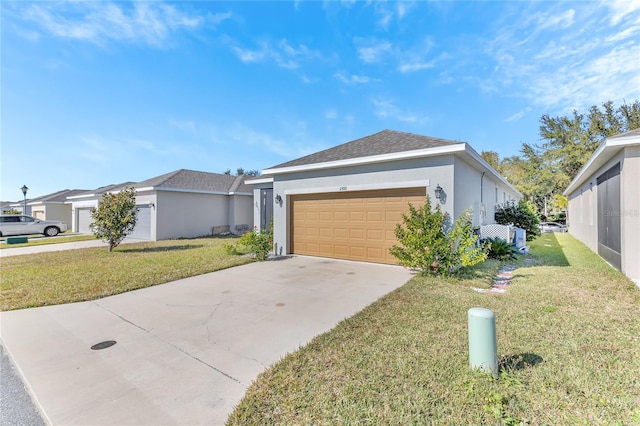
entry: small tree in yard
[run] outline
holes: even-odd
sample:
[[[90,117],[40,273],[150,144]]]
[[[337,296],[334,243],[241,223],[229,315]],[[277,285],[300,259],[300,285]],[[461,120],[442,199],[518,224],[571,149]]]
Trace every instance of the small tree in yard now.
[[[409,205],[409,212],[402,215],[403,219],[401,224],[396,225],[395,234],[399,244],[392,247],[389,252],[397,258],[400,265],[420,270],[423,275],[432,274],[449,275],[462,267],[471,266],[484,261],[487,257],[485,246],[477,246],[478,236],[474,234],[471,222],[471,211],[465,211],[448,231],[449,215],[443,214],[438,204],[433,212],[430,200],[428,196],[425,205],[419,208]]]
[[[512,224],[517,227],[525,229],[526,233],[526,240],[531,241],[541,234],[540,230],[538,226],[540,222],[535,205],[523,199],[521,199],[517,204],[512,201],[504,204],[496,208],[495,215],[495,219],[496,223],[506,225]]]
[[[132,232],[137,222],[138,209],[136,207],[136,190],[132,187],[128,187],[116,194],[108,193],[102,195],[98,208],[92,208],[91,213],[93,221],[90,225],[92,232],[100,239],[109,244],[108,252],[110,252],[124,240],[124,238]]]

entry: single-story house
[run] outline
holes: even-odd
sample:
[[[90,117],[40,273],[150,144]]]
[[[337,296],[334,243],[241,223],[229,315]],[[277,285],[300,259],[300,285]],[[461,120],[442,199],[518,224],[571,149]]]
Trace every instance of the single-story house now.
[[[263,170],[263,176],[247,181],[254,186],[254,225],[264,230],[273,219],[274,243],[278,255],[295,254],[395,264],[397,260],[389,254],[389,249],[395,242],[394,226],[401,221],[401,213],[408,211],[408,203],[418,206],[424,204],[426,196],[430,196],[433,203],[438,202],[442,210],[455,219],[468,209],[472,209],[472,219],[475,226],[494,223],[495,206],[508,201],[521,199],[522,195],[466,143],[389,130],[384,131]]]
[[[56,220],[65,222],[70,230],[72,227],[72,210],[71,206],[67,201],[67,197],[73,196],[82,193],[86,192],[86,190],[72,190],[66,189],[54,193],[28,200],[27,204],[31,211],[31,215],[39,219],[46,220]]]
[[[135,182],[127,182],[119,184],[113,184],[101,187],[94,190],[90,190],[76,194],[67,197],[67,203],[71,205],[72,217],[72,224],[71,228],[74,233],[90,234],[91,232],[89,225],[92,221],[90,212],[92,208],[96,208],[103,194],[112,192],[116,192],[128,186],[133,186]]]
[[[97,206],[103,193],[116,192],[133,185],[137,192],[136,203],[139,210],[137,227],[129,237],[154,241],[163,239],[196,237],[225,232],[238,233],[251,228],[252,218],[252,189],[246,185],[244,176],[236,176],[182,169],[136,183],[129,182],[101,188],[71,197],[67,199],[72,203],[74,220],[73,227],[74,232],[90,233],[89,225],[91,221],[90,209]]]
[[[569,232],[612,265],[640,285],[640,129],[606,138],[600,146],[579,172],[563,193],[569,199],[568,211]]]

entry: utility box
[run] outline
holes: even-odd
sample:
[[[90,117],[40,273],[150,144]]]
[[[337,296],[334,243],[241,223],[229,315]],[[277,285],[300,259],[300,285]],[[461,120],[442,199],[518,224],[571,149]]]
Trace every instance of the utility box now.
[[[471,308],[468,312],[469,338],[469,352],[470,368],[477,369],[497,375],[498,371],[496,334],[495,323],[495,315],[491,310],[483,308]]]
[[[6,244],[16,244],[27,243],[28,241],[28,237],[24,236],[17,236],[13,237],[7,237],[5,241],[6,241]]]

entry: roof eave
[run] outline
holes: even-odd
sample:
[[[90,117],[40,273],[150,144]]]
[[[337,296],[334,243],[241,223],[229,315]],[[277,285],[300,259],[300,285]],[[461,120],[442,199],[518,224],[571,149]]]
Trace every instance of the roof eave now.
[[[263,170],[263,174],[268,174],[273,175],[291,173],[320,170],[337,168],[371,164],[408,159],[457,153],[465,150],[466,142],[454,145],[417,150],[378,155],[317,163],[295,166],[267,169]]]
[[[523,194],[518,190],[509,182],[498,172],[489,164],[483,159],[481,155],[476,152],[472,147],[465,143],[466,147],[465,152],[467,154],[484,168],[491,174],[499,180],[518,195],[519,197],[523,197]]]
[[[273,183],[274,179],[273,177],[270,177],[266,178],[260,178],[248,180],[245,181],[245,184],[253,185],[258,184]]]
[[[521,193],[492,167],[467,143],[460,143],[453,145],[409,151],[350,159],[296,166],[268,169],[263,170],[263,173],[272,175],[337,168],[379,163],[402,160],[450,154],[466,154],[473,160],[517,194],[522,197]],[[247,181],[252,184],[273,182],[273,178],[270,179]]]
[[[640,136],[636,135],[631,135],[627,136],[609,138],[604,141],[574,178],[568,186],[563,192],[563,196],[567,196],[575,191],[599,169],[603,166],[621,150],[627,146],[640,145]]]

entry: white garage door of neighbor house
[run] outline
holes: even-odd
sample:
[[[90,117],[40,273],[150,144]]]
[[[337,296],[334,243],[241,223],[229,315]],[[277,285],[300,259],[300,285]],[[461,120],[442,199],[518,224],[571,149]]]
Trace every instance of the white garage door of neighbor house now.
[[[394,230],[396,225],[401,222],[403,213],[407,212],[409,202],[418,208],[425,203],[425,188],[404,188],[402,189],[297,195],[291,197],[292,227],[292,252],[296,254],[393,264],[397,263],[395,258],[389,254],[389,250],[396,242]]]
[[[145,240],[150,240],[151,236],[151,209],[148,205],[146,206],[136,206],[139,210],[138,213],[136,226],[133,231],[128,237],[138,239]]]
[[[79,208],[76,210],[77,214],[76,215],[78,227],[78,232],[84,234],[91,234],[92,232],[89,225],[92,223],[91,208]]]

